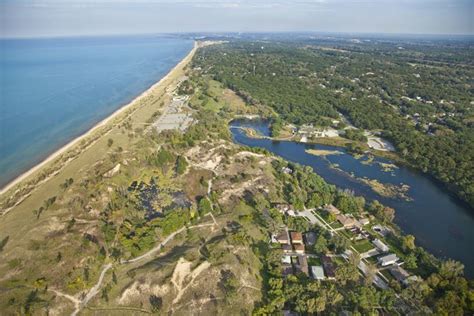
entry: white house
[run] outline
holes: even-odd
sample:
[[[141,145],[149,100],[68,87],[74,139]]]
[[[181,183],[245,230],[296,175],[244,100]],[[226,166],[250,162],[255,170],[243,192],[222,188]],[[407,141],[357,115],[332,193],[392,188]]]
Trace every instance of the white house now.
[[[382,242],[381,240],[377,239],[376,239],[373,241],[372,242],[379,250],[383,252],[387,252],[389,251],[389,247]]]
[[[378,258],[378,261],[381,266],[387,266],[395,263],[400,259],[394,254],[391,254]]]

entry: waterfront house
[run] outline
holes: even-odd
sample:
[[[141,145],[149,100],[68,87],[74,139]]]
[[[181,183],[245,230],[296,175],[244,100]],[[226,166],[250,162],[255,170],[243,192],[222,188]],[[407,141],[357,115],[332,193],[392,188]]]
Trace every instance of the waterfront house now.
[[[362,218],[358,220],[359,224],[362,226],[368,225],[370,222],[371,221],[367,218]]]
[[[333,205],[331,204],[324,206],[324,210],[331,214],[333,214],[335,216],[339,215],[340,214],[341,214],[340,210]]]
[[[373,240],[372,242],[377,248],[378,249],[382,252],[387,252],[389,251],[389,247],[382,242],[381,240],[377,239]]]
[[[372,230],[376,232],[382,236],[384,237],[390,233],[390,229],[385,226],[379,225],[374,225],[372,228]]]
[[[343,226],[345,228],[352,228],[356,226],[357,226],[358,223],[354,218],[343,215],[344,214],[338,214],[336,218]]]
[[[398,261],[399,258],[394,254],[391,254],[378,258],[378,261],[381,266],[386,266],[394,264]]]
[[[398,281],[401,283],[404,283],[405,281],[410,275],[406,270],[399,266],[391,266],[389,270],[390,274]]]

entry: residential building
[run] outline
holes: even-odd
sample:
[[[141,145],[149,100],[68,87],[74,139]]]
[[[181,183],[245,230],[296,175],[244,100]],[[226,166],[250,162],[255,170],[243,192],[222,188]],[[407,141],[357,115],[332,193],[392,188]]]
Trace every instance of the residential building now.
[[[324,206],[324,210],[331,214],[335,215],[336,216],[340,214],[341,214],[340,210],[333,205],[331,204]]]
[[[377,248],[378,249],[382,252],[387,252],[389,251],[389,247],[382,242],[381,240],[377,239],[373,240],[372,242]]]
[[[400,259],[394,254],[391,254],[378,258],[378,261],[381,266],[387,266],[395,263]]]
[[[285,244],[289,245],[290,243],[289,236],[287,231],[283,231],[281,232],[275,236],[276,243],[277,242],[281,244]]]
[[[338,215],[337,215],[336,219],[342,224],[344,228],[350,228],[354,227],[358,225],[358,223],[354,218],[346,216],[342,214]]]
[[[292,245],[287,244],[283,244],[282,247],[283,252],[285,253],[289,253],[293,252],[293,250],[291,246]]]
[[[302,233],[298,232],[292,232],[290,233],[291,239],[292,244],[303,244],[303,240]]]
[[[370,222],[371,221],[367,218],[362,218],[357,221],[361,224],[359,225],[363,226],[368,225]]]
[[[292,245],[294,246],[294,251],[299,254],[304,254],[305,252],[305,246],[302,244],[296,244]]]
[[[406,270],[399,266],[394,266],[390,268],[389,271],[394,278],[401,283],[403,283],[410,275]]]
[[[311,273],[313,278],[317,280],[321,280],[325,279],[324,271],[322,266],[311,266]]]
[[[303,256],[298,256],[298,264],[296,267],[297,271],[303,273],[308,276],[309,276],[309,273],[307,260],[306,256],[302,255]]]

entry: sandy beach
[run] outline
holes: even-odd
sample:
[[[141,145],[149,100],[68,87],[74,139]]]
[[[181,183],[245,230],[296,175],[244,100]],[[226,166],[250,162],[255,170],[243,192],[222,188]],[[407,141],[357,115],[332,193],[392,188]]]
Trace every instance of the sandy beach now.
[[[123,106],[101,121],[96,124],[90,129],[83,134],[72,140],[57,150],[35,166],[23,173],[7,184],[0,190],[0,195],[3,195],[8,192],[23,181],[27,179],[45,166],[52,162],[61,155],[71,149],[83,140],[91,135],[99,129],[105,126],[125,112],[140,103],[145,98],[150,95],[153,91],[165,83],[172,75],[175,71],[186,64],[190,61],[199,45],[196,41],[192,49],[176,66],[171,69],[169,73],[138,96],[129,103]]]

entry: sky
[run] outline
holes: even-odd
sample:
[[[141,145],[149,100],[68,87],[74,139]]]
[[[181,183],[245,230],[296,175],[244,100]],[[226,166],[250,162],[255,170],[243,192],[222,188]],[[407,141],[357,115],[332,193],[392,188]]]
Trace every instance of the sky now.
[[[474,34],[474,0],[275,0],[271,1],[267,0],[0,0],[0,37],[43,37],[116,34],[134,34],[184,32],[296,32],[301,31],[314,32],[425,34]]]

